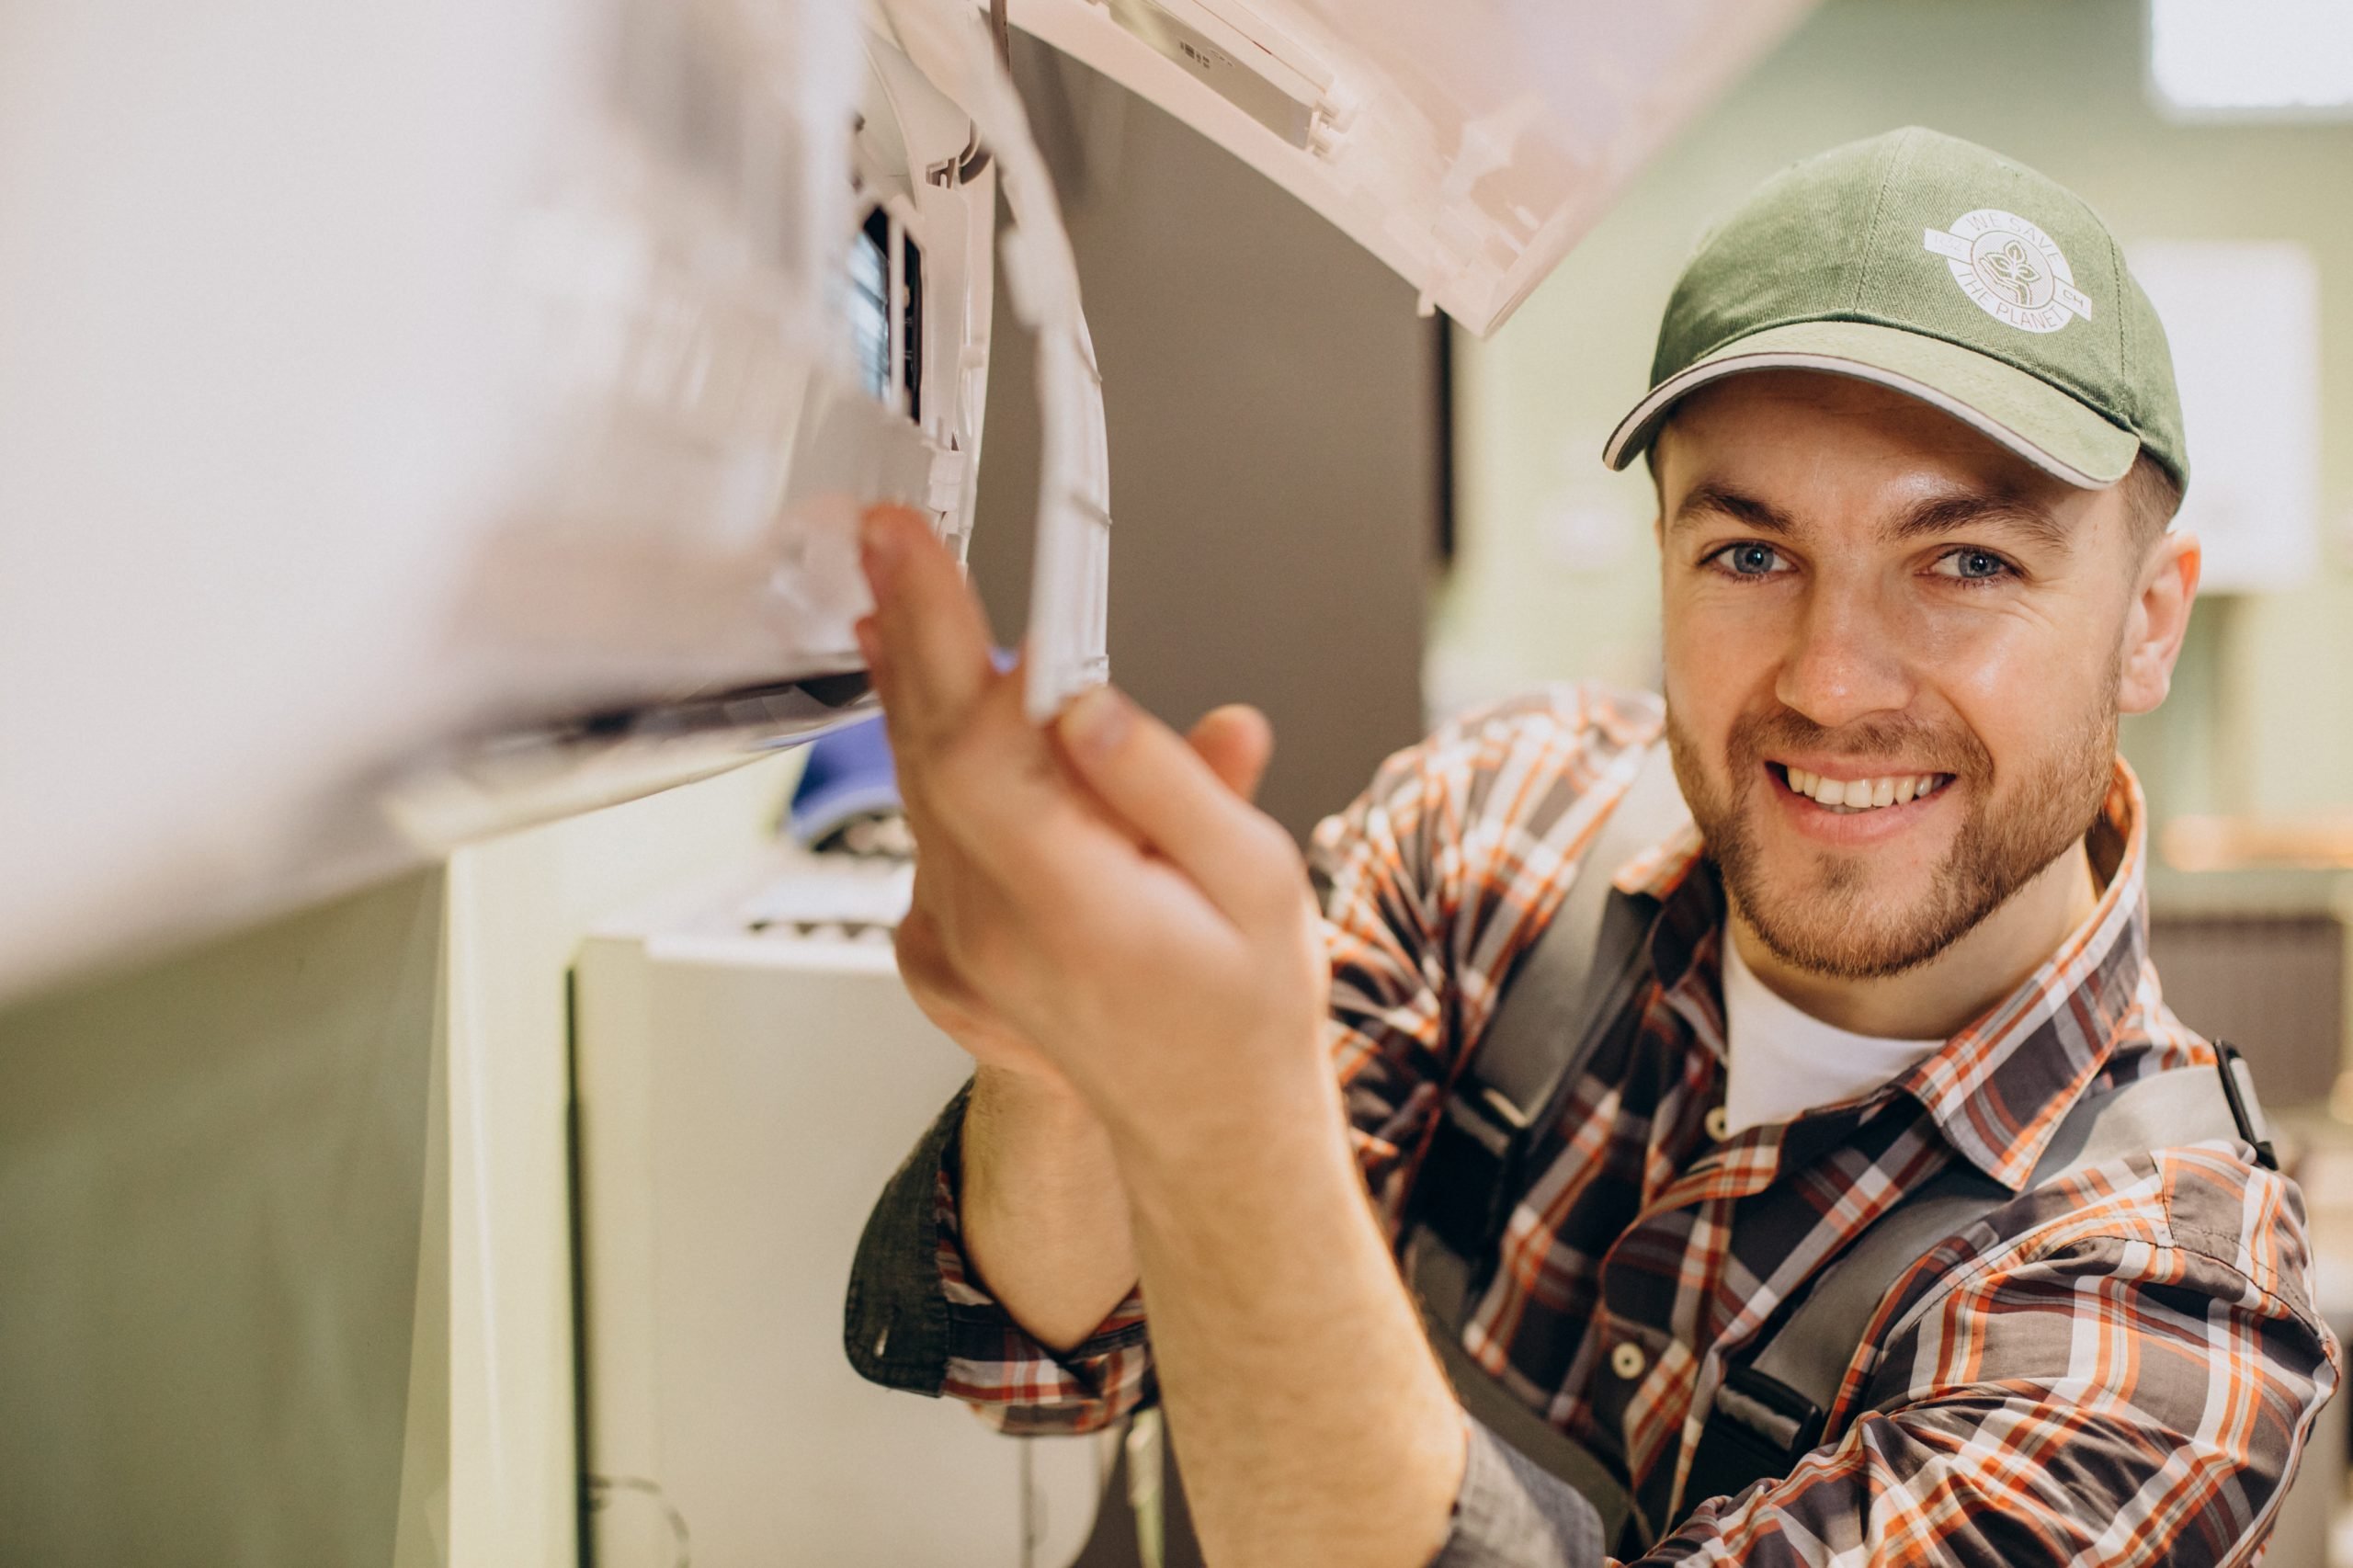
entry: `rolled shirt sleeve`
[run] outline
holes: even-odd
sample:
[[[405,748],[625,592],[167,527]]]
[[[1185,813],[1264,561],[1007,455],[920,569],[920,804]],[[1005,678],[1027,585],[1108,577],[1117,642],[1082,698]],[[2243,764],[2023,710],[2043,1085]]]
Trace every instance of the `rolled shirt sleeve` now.
[[[1017,1434],[1086,1432],[1122,1418],[1151,1395],[1149,1354],[1139,1292],[1131,1292],[1083,1344],[1059,1355],[1030,1335],[977,1284],[961,1245],[955,1195],[961,1133],[971,1092],[969,1084],[949,1103],[892,1178],[870,1217],[854,1261],[845,1309],[845,1347],[855,1370],[886,1387],[964,1401],[992,1425]]]

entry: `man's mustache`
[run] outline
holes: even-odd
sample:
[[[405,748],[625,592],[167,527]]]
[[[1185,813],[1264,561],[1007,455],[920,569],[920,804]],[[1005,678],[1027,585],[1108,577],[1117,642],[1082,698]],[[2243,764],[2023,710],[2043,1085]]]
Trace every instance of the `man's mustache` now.
[[[1790,709],[1745,715],[1735,722],[1728,738],[1728,752],[1733,762],[1746,766],[1785,753],[1886,764],[1908,770],[1949,773],[1962,778],[1981,778],[1991,773],[1991,755],[1974,733],[1889,718],[1872,718],[1833,728],[1822,725]]]

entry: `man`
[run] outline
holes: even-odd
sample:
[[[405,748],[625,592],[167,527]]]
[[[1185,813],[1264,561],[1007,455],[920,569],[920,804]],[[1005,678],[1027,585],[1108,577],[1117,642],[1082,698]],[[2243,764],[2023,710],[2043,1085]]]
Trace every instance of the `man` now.
[[[1512,968],[1581,877],[1649,901],[1648,970],[1539,1138],[1461,1341],[1470,1360],[1625,1483],[1662,1540],[1644,1562],[2209,1564],[2251,1558],[2338,1368],[2314,1309],[2301,1197],[2241,1137],[2205,1137],[2035,1180],[2054,1134],[2088,1095],[2216,1059],[2165,1006],[2145,951],[2143,809],[2115,726],[2163,699],[2196,590],[2198,545],[2167,528],[2188,467],[2163,332],[2098,220],[2063,188],[1983,149],[1915,129],[1832,152],[1777,177],[1701,246],[1667,307],[1650,391],[1609,443],[1613,465],[1647,453],[1658,488],[1665,700],[1575,687],[1504,704],[1400,755],[1314,841],[1320,916],[1287,840],[1245,803],[1269,747],[1255,715],[1221,710],[1183,741],[1106,690],[1085,697],[1045,735],[1022,726],[1014,678],[991,673],[979,614],[911,516],[878,513],[866,536],[878,610],[865,631],[921,850],[900,956],[917,999],[979,1062],[975,1079],[883,1197],[850,1290],[850,1352],[871,1378],[964,1398],[1014,1430],[1086,1429],[1161,1399],[1211,1563],[1590,1563],[1605,1548],[1581,1498],[1463,1414],[1425,1336],[1391,1252],[1447,1095],[1462,1085]],[[1995,1204],[1892,1278],[1812,1451],[1733,1497],[1692,1491],[1693,1457],[1728,1363],[1873,1223],[1949,1171],[1991,1185]],[[1689,823],[1611,865],[1584,858],[1662,734]]]

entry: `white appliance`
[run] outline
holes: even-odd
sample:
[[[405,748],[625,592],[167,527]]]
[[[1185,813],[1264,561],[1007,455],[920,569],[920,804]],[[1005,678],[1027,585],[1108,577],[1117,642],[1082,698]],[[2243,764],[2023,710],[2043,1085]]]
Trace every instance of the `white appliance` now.
[[[842,1351],[844,1290],[858,1233],[891,1170],[969,1073],[971,1061],[923,1020],[895,975],[887,932],[906,903],[903,873],[829,868],[785,852],[610,926],[585,945],[576,971],[574,1043],[583,1431],[591,1509],[584,1542],[597,1568],[721,1568],[872,1563],[902,1568],[1064,1568],[1086,1541],[1108,1458],[1094,1437],[1010,1438],[953,1402],[883,1393],[857,1378]]]
[[[159,7],[135,0],[12,0],[0,19],[0,996],[146,946],[319,897],[477,835],[667,786],[829,725],[867,700],[848,624],[865,607],[850,536],[861,505],[888,497],[926,508],[950,540],[968,534],[984,407],[996,194],[1007,199],[1006,295],[1037,335],[1045,431],[1030,653],[1035,713],[1104,673],[1104,565],[1112,508],[1097,376],[1052,189],[978,7],[965,0],[245,0]],[[1475,332],[1495,327],[1665,139],[1798,17],[1811,0],[1506,0],[1468,9],[1406,0],[1011,0],[1011,19],[1183,118],[1316,208]]]

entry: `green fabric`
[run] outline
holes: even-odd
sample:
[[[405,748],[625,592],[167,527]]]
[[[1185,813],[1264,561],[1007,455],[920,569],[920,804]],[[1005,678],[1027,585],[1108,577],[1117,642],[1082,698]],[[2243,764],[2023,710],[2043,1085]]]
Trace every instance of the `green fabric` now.
[[[1676,286],[1662,324],[1652,370],[1653,393],[1703,363],[1725,374],[1759,367],[1736,363],[1760,341],[1782,347],[1811,338],[1832,346],[1816,351],[1890,372],[1889,385],[1910,381],[1968,406],[2040,452],[2105,483],[2120,475],[2142,449],[2186,485],[2188,460],[2177,393],[2163,327],[2106,227],[2085,202],[2048,178],[1979,146],[1925,129],[1910,128],[1829,151],[1776,176],[1704,241]],[[1622,468],[1649,446],[1672,401],[1612,437],[1611,464]]]

